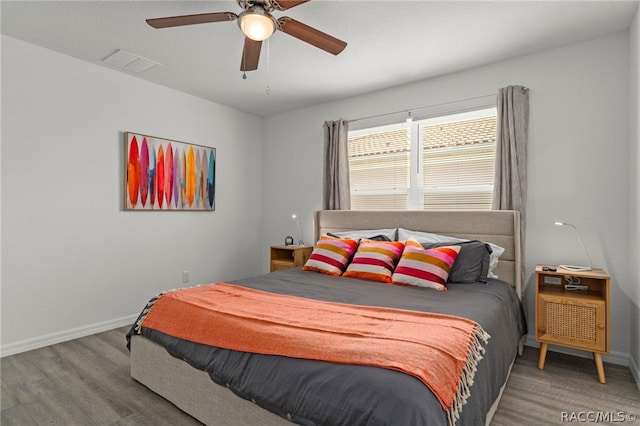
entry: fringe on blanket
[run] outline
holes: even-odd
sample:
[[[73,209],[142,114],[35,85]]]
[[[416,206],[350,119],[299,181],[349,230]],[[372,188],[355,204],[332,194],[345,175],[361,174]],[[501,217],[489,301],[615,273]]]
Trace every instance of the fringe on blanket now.
[[[167,292],[163,292],[152,298],[146,305],[139,316],[134,328],[135,333],[139,335],[141,332],[142,323],[147,316],[149,312],[154,305],[161,296]]]
[[[137,335],[141,334],[141,330],[143,321],[144,321],[151,309],[155,304],[163,295],[180,290],[195,287],[199,287],[211,285],[216,285],[213,283],[206,283],[187,287],[183,287],[175,289],[166,290],[153,297],[146,305],[139,316],[135,324],[134,330]]]
[[[462,408],[467,401],[470,395],[470,389],[474,382],[473,379],[476,372],[478,363],[482,360],[485,350],[482,344],[486,345],[490,337],[479,324],[476,324],[471,340],[467,358],[459,381],[457,390],[452,404],[447,410],[448,422],[449,426],[454,426],[459,419]]]

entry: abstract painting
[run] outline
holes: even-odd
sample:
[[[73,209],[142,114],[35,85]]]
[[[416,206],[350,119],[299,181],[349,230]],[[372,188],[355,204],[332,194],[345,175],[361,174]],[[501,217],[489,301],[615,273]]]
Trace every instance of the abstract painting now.
[[[160,210],[211,211],[215,210],[215,183],[216,149],[209,147],[179,142],[125,131],[125,210]]]

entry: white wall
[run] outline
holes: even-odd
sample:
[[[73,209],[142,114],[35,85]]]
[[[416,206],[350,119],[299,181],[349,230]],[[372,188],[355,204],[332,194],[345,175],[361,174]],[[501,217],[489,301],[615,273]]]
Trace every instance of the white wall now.
[[[535,263],[582,263],[584,255],[575,236],[564,232],[552,224],[557,219],[578,225],[596,266],[604,267],[612,276],[611,302],[612,306],[612,354],[607,360],[628,364],[629,346],[629,292],[626,287],[631,277],[629,251],[629,180],[630,170],[629,149],[629,33],[617,35],[544,52],[433,79],[267,118],[265,123],[264,220],[271,225],[265,230],[263,246],[279,242],[294,229],[287,219],[294,209],[303,217],[306,236],[312,233],[312,212],[321,207],[322,163],[322,121],[342,118],[348,119],[496,94],[498,88],[518,83],[530,88],[530,117],[528,177],[529,187],[527,217],[526,267],[527,284],[531,283]],[[532,285],[527,288],[529,318],[533,318]]]
[[[631,368],[640,389],[640,263],[637,259],[640,259],[640,7],[639,7],[630,31],[630,95],[631,99],[630,108],[630,144],[631,174],[629,199],[630,197],[630,222],[629,226],[630,232],[630,265],[631,269],[630,282],[635,290],[634,296],[632,297],[630,322],[631,326],[630,344],[631,348]]]
[[[182,270],[190,271],[192,284],[257,275],[268,250],[261,244],[262,190],[259,183],[262,173],[263,119],[122,74],[4,36],[2,40],[2,355],[8,354],[130,323],[152,295],[163,290],[182,286]],[[125,130],[217,148],[216,212],[123,212],[124,136]]]

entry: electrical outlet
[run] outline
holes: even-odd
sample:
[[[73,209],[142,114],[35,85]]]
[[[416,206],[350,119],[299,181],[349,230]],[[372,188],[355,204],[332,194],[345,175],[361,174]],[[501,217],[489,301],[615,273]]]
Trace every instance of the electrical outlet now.
[[[182,282],[185,283],[189,283],[190,281],[190,272],[185,270],[182,275]]]

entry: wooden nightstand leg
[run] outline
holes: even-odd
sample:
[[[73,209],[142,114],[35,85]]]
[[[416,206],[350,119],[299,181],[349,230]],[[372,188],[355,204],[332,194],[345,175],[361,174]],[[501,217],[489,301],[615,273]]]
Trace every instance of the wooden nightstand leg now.
[[[607,383],[606,382],[603,364],[602,358],[600,353],[593,352],[593,355],[597,370],[599,382],[603,384]]]
[[[543,370],[546,359],[547,350],[548,344],[546,343],[541,343],[540,348],[539,357],[538,368]]]

